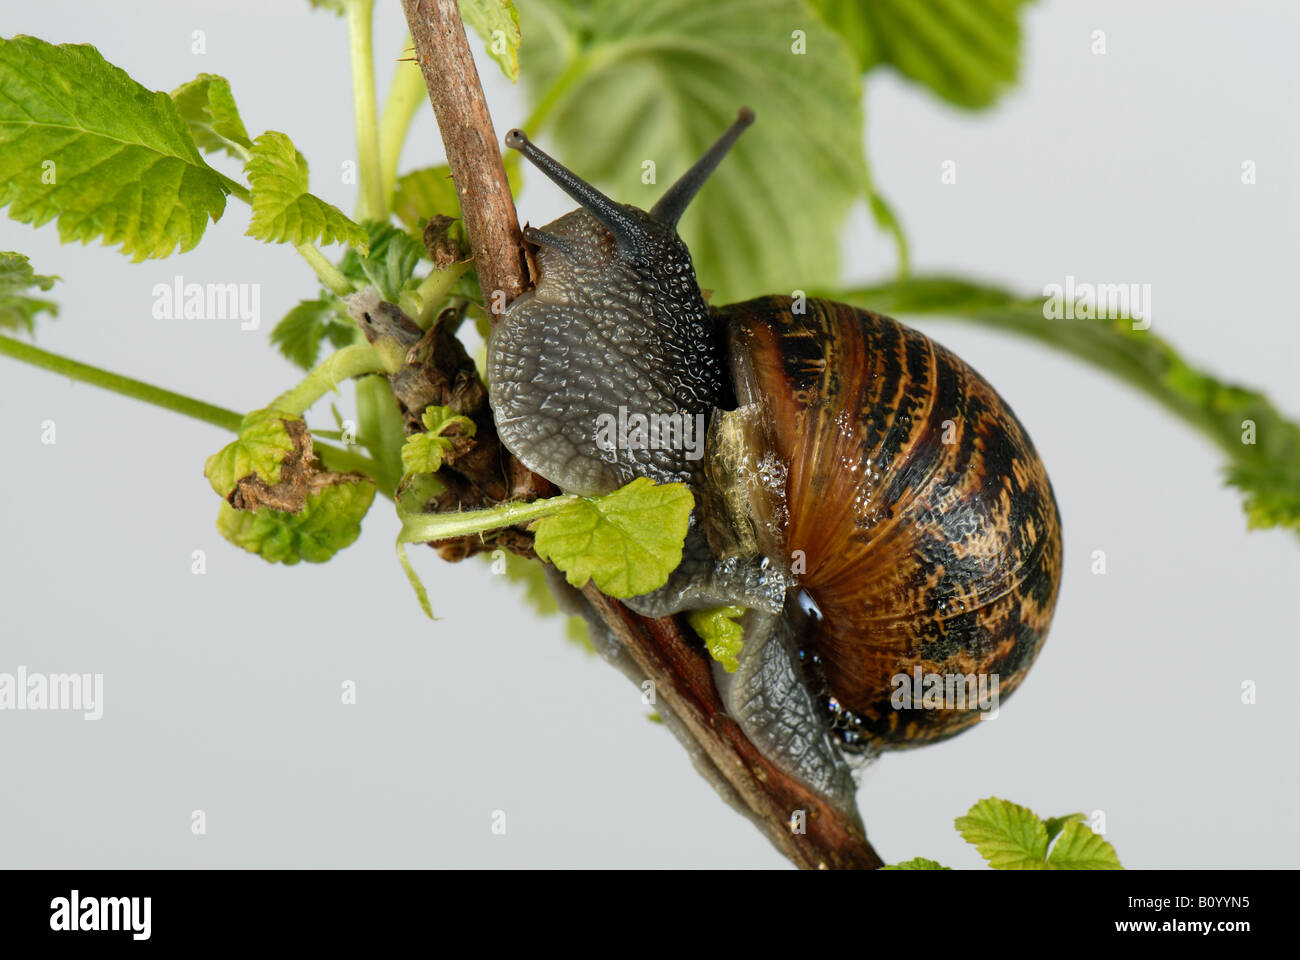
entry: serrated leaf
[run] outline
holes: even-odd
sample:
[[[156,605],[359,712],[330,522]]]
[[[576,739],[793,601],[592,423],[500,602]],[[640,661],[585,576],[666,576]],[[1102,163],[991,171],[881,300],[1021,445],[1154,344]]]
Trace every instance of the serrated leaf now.
[[[956,818],[955,825],[963,838],[974,845],[987,862],[995,869],[1046,869],[1047,831],[1042,821],[1029,809],[998,798],[986,798],[977,802],[965,816]]]
[[[736,621],[746,610],[739,606],[725,606],[716,608],[689,611],[688,618],[691,627],[704,642],[711,657],[720,663],[729,674],[738,670],[738,657],[743,645],[743,629]]]
[[[366,231],[335,207],[310,194],[307,162],[286,134],[269,130],[255,139],[245,171],[252,188],[252,214],[247,235],[269,242],[286,243],[346,243],[365,251],[367,240]]]
[[[417,284],[413,279],[415,268],[426,255],[423,245],[402,230],[388,223],[379,221],[365,221],[361,226],[366,232],[366,251],[348,249],[338,267],[345,276],[362,284],[367,283],[374,285],[384,299],[396,303],[403,290],[414,288]]]
[[[59,277],[51,275],[39,275],[34,273],[27,256],[16,252],[0,252],[0,330],[34,332],[35,316],[43,312],[52,317],[58,315],[58,305],[54,301],[31,296],[29,292],[33,287],[43,291],[50,290]]]
[[[202,73],[193,80],[172,91],[171,95],[197,146],[205,152],[223,152],[242,161],[246,157],[244,152],[251,149],[252,143],[240,117],[227,79],[218,75]]]
[[[436,473],[441,467],[444,454],[451,449],[452,443],[450,439],[431,435],[427,433],[417,433],[407,437],[401,451],[401,455],[404,471],[408,474],[421,474]]]
[[[404,470],[409,474],[419,474],[436,473],[441,467],[444,456],[454,448],[457,437],[469,438],[474,436],[477,428],[473,421],[462,415],[457,415],[450,407],[431,405],[424,410],[421,417],[426,432],[413,434],[407,437],[401,453]],[[454,428],[456,432],[454,437],[444,436],[445,431]]]
[[[465,23],[473,27],[483,39],[488,53],[512,82],[518,79],[518,55],[521,39],[519,17],[512,0],[460,0],[460,12]]]
[[[848,42],[862,71],[888,64],[914,82],[920,83],[948,102],[971,109],[987,107],[1016,83],[1021,56],[1021,13],[1028,0],[872,0],[810,0],[814,8]]]
[[[1084,823],[1072,820],[1065,823],[1059,838],[1051,850],[1047,864],[1050,869],[1059,870],[1119,870],[1123,868],[1112,845]]]
[[[1085,819],[1084,813],[1074,813],[1059,817],[1048,818],[1044,823],[1049,847],[1053,841],[1067,823],[1075,821],[1080,821]]]
[[[527,41],[522,50],[523,73],[535,105],[567,68],[579,75],[546,114],[555,153],[581,176],[605,187],[616,200],[647,209],[735,119],[739,107],[752,106],[758,117],[684,214],[679,229],[692,254],[699,282],[721,303],[765,293],[825,286],[839,278],[839,231],[854,201],[866,192],[860,76],[845,43],[799,0],[756,0],[746,3],[702,3],[697,0],[596,0],[579,8],[551,0],[534,0],[519,8]],[[803,30],[806,54],[795,53],[794,30]],[[654,162],[655,183],[645,184],[646,162]]]
[[[272,342],[285,358],[306,371],[314,366],[319,355],[320,341],[335,311],[334,305],[330,301],[318,299],[300,301],[273,328],[270,335]]]
[[[10,218],[37,226],[56,218],[61,242],[102,240],[138,261],[194,248],[208,225],[223,216],[227,191],[219,174],[205,163],[169,95],[149,91],[107,61],[90,45],[53,45],[29,36],[0,39],[0,192],[0,206],[8,205]]]
[[[883,870],[951,870],[951,868],[941,865],[936,861],[920,857],[916,857],[911,860],[892,865],[889,865],[879,868]]]
[[[255,511],[233,509],[228,503],[222,503],[217,525],[220,532],[230,542],[273,563],[295,564],[301,561],[322,563],[355,541],[359,535],[361,522],[373,501],[376,486],[368,480],[350,476],[307,496],[303,509],[295,514],[263,507]]]
[[[255,474],[268,484],[277,484],[280,479],[280,464],[294,448],[294,442],[285,426],[285,420],[301,420],[297,416],[269,408],[248,413],[241,424],[236,439],[208,458],[205,464],[204,473],[216,493],[223,498],[228,496],[242,478]]]
[[[637,478],[617,491],[599,498],[577,498],[555,514],[536,521],[534,545],[538,556],[553,563],[573,586],[581,588],[590,580],[604,593],[617,598],[636,596],[661,587],[681,561],[682,549],[694,500],[685,484],[656,484],[645,478]]]
[[[1227,455],[1226,482],[1242,492],[1249,527],[1286,527],[1300,535],[1300,423],[1284,416],[1263,393],[1219,379],[1189,364],[1172,345],[1149,329],[1136,329],[1128,316],[1085,317],[1056,298],[1015,295],[1003,289],[955,277],[935,275],[828,294],[833,299],[894,315],[927,314],[969,321],[1023,335],[1088,362],[1132,385],[1214,440]]]

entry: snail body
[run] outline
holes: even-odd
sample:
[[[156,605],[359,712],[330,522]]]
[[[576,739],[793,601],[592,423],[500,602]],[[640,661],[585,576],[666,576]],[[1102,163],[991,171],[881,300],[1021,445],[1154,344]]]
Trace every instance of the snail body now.
[[[725,703],[753,741],[784,768],[851,808],[853,787],[841,755],[909,747],[950,737],[980,719],[975,702],[940,709],[898,700],[899,678],[996,676],[1000,698],[1015,690],[1042,646],[1057,597],[1062,552],[1058,511],[1047,474],[1023,426],[993,388],[961,359],[916,331],[885,316],[827,300],[769,296],[719,308],[707,307],[676,225],[686,206],[753,117],[746,112],[649,212],[609,200],[513,130],[506,140],[583,206],[526,237],[537,246],[537,286],[510,304],[493,329],[488,350],[489,397],[502,442],[521,462],[569,493],[606,494],[638,476],[691,485],[697,506],[680,565],[661,589],[624,602],[649,617],[723,605],[744,607],[741,665],[733,676],[714,669]],[[613,449],[597,442],[597,422],[629,411],[654,419],[698,415],[709,426],[703,457],[680,444]]]

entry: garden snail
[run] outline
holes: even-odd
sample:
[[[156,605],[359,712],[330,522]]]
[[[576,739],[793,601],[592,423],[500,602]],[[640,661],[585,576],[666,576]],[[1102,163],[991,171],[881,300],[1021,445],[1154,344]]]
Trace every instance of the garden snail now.
[[[988,383],[954,354],[891,318],[825,300],[768,296],[720,308],[707,307],[676,225],[687,205],[754,117],[743,109],[734,124],[648,212],[609,199],[513,130],[505,139],[582,206],[543,228],[524,231],[536,249],[537,285],[510,304],[492,330],[488,352],[489,399],[502,442],[521,462],[568,493],[605,494],[640,476],[690,484],[697,503],[682,562],[663,588],[625,603],[650,617],[728,604],[745,608],[740,669],[729,676],[714,668],[728,710],[769,758],[834,799],[851,804],[853,786],[841,755],[924,744],[953,735],[979,719],[978,709],[896,709],[890,700],[899,674],[997,675],[1001,697],[1015,689],[1041,648],[1058,592],[1062,549],[1057,506],[1044,467],[1020,422]],[[597,424],[638,413],[671,441],[615,446],[598,442]],[[679,441],[695,417],[709,424],[703,457]]]

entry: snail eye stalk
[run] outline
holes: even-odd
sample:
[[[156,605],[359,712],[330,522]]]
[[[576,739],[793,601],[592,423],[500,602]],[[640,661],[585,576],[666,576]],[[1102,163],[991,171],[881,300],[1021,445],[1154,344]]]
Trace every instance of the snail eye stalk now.
[[[604,225],[621,245],[628,246],[646,231],[631,218],[624,206],[613,200],[534,144],[523,131],[516,128],[509,131],[504,138],[505,146],[521,153],[531,163]]]
[[[675,226],[696,194],[742,134],[754,122],[755,114],[748,106],[740,110],[734,123],[700,158],[688,171],[671,186],[650,211],[651,215],[662,222]]]

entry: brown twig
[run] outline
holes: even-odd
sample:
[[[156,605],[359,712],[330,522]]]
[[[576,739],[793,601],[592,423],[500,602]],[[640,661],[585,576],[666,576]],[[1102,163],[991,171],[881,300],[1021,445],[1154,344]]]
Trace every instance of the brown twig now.
[[[646,619],[589,586],[584,595],[594,612],[625,649],[741,801],[770,841],[797,866],[808,868],[875,868],[883,864],[856,822],[767,760],[727,714],[713,683],[708,654],[676,618]],[[493,289],[505,291],[507,302],[527,288],[528,283],[517,217],[491,120],[455,0],[403,0],[404,9],[440,128],[485,296],[491,299]],[[790,829],[794,811],[804,811],[805,833]],[[512,462],[507,469],[516,473],[524,468]]]
[[[403,0],[403,7],[446,150],[448,162],[459,195],[463,220],[474,252],[478,276],[491,313],[494,291],[502,291],[506,304],[529,287],[520,230],[501,155],[477,71],[467,41],[456,0]]]

